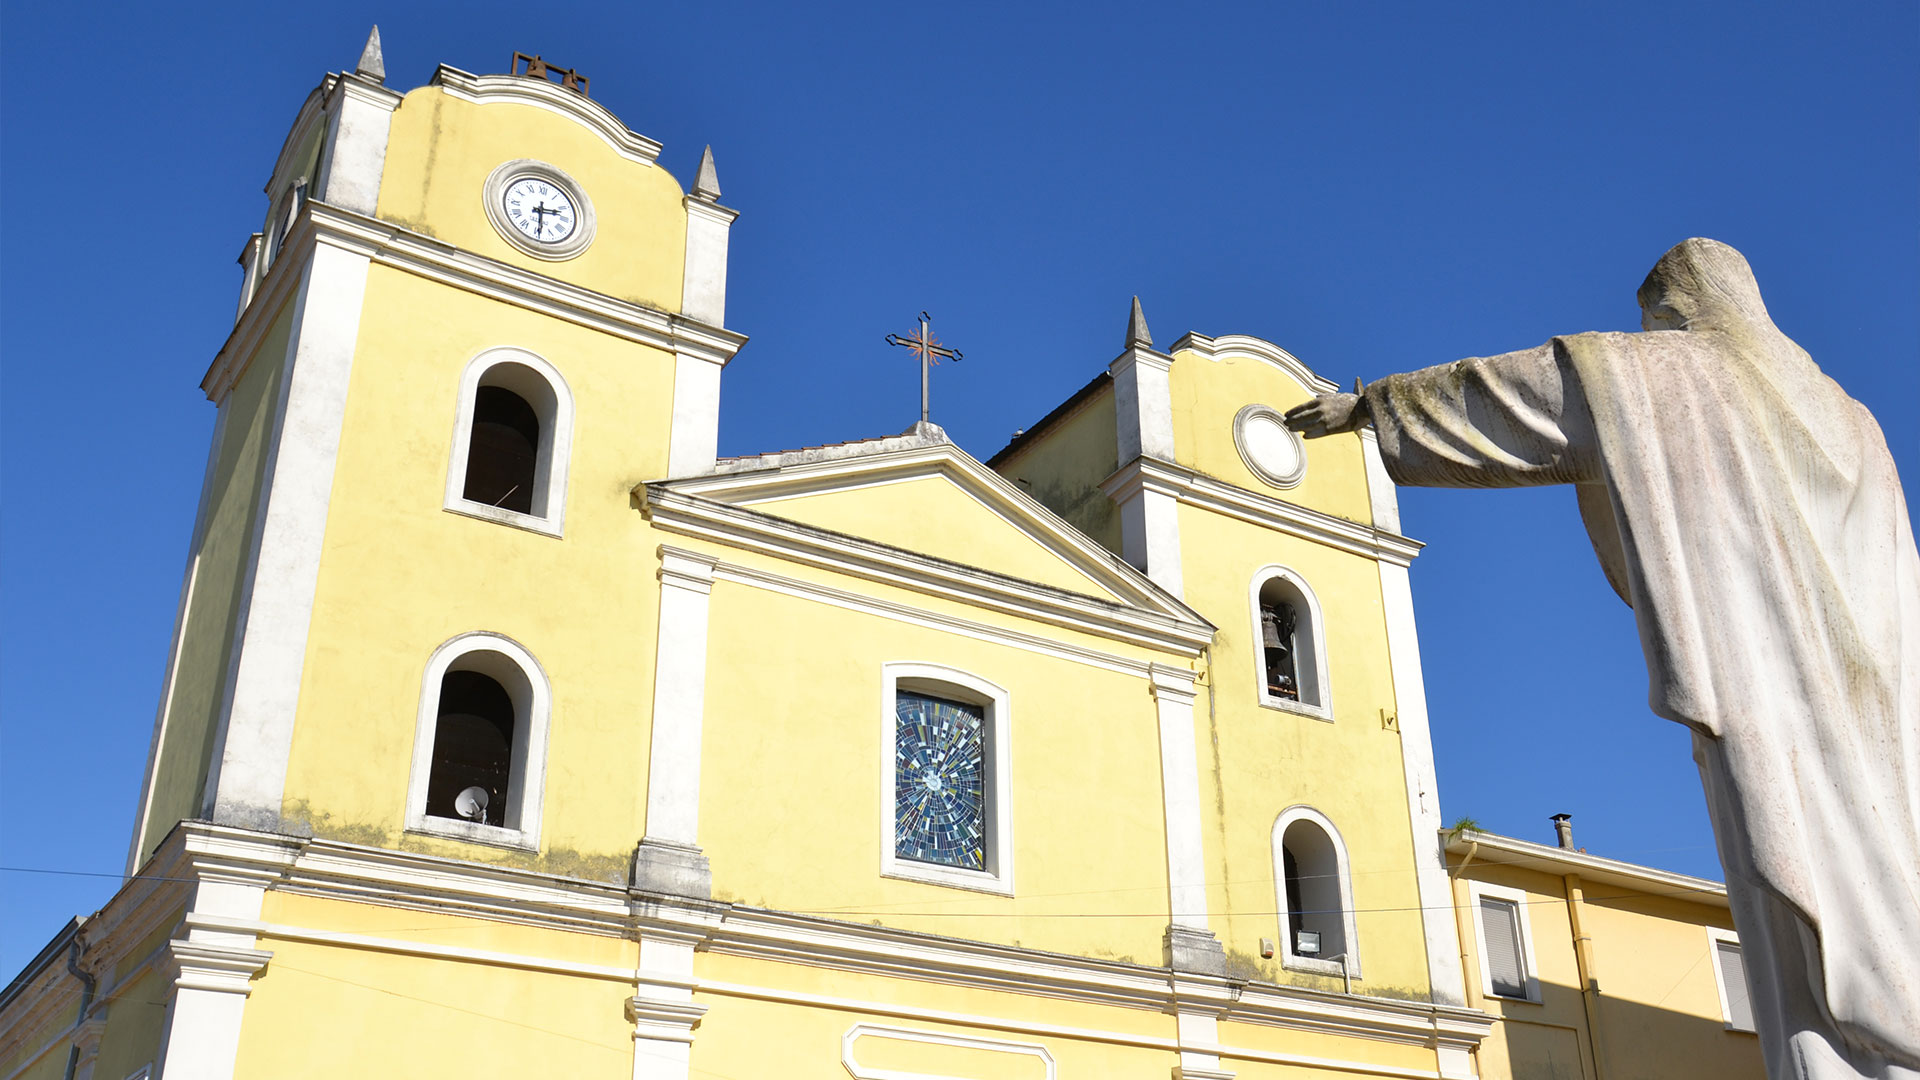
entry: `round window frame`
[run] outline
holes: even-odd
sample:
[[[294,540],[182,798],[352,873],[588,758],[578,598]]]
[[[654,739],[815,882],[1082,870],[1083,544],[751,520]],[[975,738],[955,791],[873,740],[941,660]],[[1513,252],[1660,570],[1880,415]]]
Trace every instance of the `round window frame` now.
[[[1283,414],[1271,406],[1255,403],[1243,407],[1236,415],[1233,422],[1233,436],[1236,448],[1244,464],[1261,481],[1276,489],[1288,489],[1296,486],[1303,480],[1308,464],[1303,440],[1299,434],[1285,425]],[[1256,417],[1270,417],[1292,442],[1298,463],[1297,467],[1289,474],[1276,474],[1256,460],[1255,455],[1250,452],[1245,435],[1247,424]]]
[[[565,172],[550,164],[534,159],[514,159],[497,166],[488,176],[483,186],[483,204],[487,217],[498,233],[514,248],[533,257],[548,261],[563,261],[577,257],[589,247],[595,237],[597,220],[592,202],[580,184]],[[576,209],[576,227],[565,239],[549,244],[531,239],[515,228],[507,216],[504,204],[504,194],[511,184],[523,178],[534,178],[553,184],[564,192]]]

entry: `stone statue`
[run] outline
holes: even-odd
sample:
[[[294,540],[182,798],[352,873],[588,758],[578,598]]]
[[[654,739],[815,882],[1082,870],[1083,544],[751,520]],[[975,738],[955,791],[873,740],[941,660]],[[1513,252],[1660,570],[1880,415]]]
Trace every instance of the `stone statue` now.
[[[1649,672],[1652,711],[1689,727],[1716,835],[1767,1067],[1772,1078],[1920,1077],[1920,559],[1894,463],[1876,421],[1770,321],[1746,258],[1718,241],[1690,238],[1665,254],[1638,290],[1644,333],[1588,333],[1556,338],[1537,348],[1386,377],[1354,394],[1326,394],[1287,413],[1288,425],[1312,438],[1374,425],[1388,474],[1400,485],[1479,487],[1574,484],[1584,524],[1610,584],[1633,607]]]

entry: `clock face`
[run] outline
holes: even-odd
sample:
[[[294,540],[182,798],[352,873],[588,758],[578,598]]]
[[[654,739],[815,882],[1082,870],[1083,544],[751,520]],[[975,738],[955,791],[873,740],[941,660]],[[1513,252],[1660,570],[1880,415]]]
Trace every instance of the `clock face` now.
[[[902,858],[971,870],[984,870],[984,710],[977,706],[901,691],[896,696],[895,792],[896,855]]]
[[[502,207],[511,226],[529,239],[542,244],[556,244],[571,236],[577,225],[577,211],[571,199],[558,185],[535,176],[523,176],[510,181],[502,195]]]

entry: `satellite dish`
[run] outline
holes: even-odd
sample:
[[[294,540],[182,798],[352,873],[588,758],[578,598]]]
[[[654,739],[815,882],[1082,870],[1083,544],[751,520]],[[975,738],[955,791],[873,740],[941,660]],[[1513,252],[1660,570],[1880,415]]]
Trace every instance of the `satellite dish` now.
[[[484,788],[477,786],[470,786],[459,793],[455,801],[455,811],[463,818],[477,822],[483,821],[490,800],[488,793]]]

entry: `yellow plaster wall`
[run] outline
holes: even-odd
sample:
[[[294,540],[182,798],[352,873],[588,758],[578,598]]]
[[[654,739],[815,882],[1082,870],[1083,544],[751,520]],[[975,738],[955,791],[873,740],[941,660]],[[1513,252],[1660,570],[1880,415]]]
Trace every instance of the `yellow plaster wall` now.
[[[1372,521],[1360,436],[1348,435],[1305,441],[1307,467],[1300,483],[1289,489],[1273,489],[1247,469],[1234,442],[1233,420],[1240,409],[1249,404],[1265,404],[1283,412],[1313,395],[1279,367],[1265,360],[1241,355],[1212,361],[1189,351],[1177,353],[1170,374],[1177,463],[1242,488],[1361,523]]]
[[[1144,677],[1113,673],[1007,646],[722,581],[712,595],[701,790],[701,839],[712,864],[716,897],[954,936],[1158,965],[1168,903],[1155,706]],[[1005,687],[1010,697],[1016,898],[879,877],[882,787],[892,763],[880,761],[882,725],[892,720],[881,686],[885,661],[927,662],[955,667]],[[980,616],[984,613],[930,597],[914,597],[915,606]]]
[[[234,1073],[241,1077],[328,1078],[343,1076],[405,1076],[433,1080],[466,1080],[478,1076],[624,1077],[631,1075],[633,1031],[623,1012],[632,984],[456,960],[433,959],[289,941],[275,941],[269,970],[253,982]]]
[[[930,476],[878,486],[815,494],[755,504],[754,510],[826,529],[872,539],[906,550],[1110,600],[1114,595],[1043,544],[943,476]]]
[[[410,91],[393,115],[377,211],[379,217],[493,259],[669,313],[679,311],[684,271],[686,216],[681,186],[665,169],[624,159],[587,126],[571,118],[535,106],[498,102],[480,104],[459,99],[433,85]],[[598,219],[595,239],[580,256],[554,263],[526,255],[502,239],[486,217],[481,194],[486,177],[503,162],[524,158],[545,161],[572,176],[588,194]]]
[[[657,604],[655,543],[644,520],[629,507],[632,485],[665,473],[674,358],[660,352],[375,265],[370,276],[340,444],[287,780],[286,814],[309,822],[319,835],[387,846],[399,844],[423,675],[432,651],[457,634],[478,630],[500,632],[525,646],[542,665],[553,691],[540,869],[598,879],[625,878],[627,857],[641,831]],[[532,350],[557,367],[571,388],[575,407],[563,540],[443,510],[461,372],[477,352],[504,344]],[[529,863],[524,855],[479,845],[409,838],[406,846],[468,858]]]
[[[253,544],[261,478],[270,445],[292,315],[291,304],[281,312],[254,352],[254,358],[220,407],[226,412],[225,425],[205,494],[206,529],[193,563],[192,592],[183,626],[170,700],[165,706],[166,728],[156,767],[153,797],[146,820],[144,857],[157,847],[177,821],[200,817],[204,783],[212,753],[247,562]]]
[[[1259,957],[1259,938],[1282,940],[1271,831],[1280,812],[1299,803],[1314,807],[1333,821],[1348,849],[1362,974],[1354,991],[1423,1000],[1428,992],[1426,958],[1398,733],[1381,727],[1380,710],[1395,711],[1377,565],[1374,561],[1182,504],[1179,510],[1186,600],[1217,625],[1209,670],[1211,699],[1204,693],[1195,706],[1213,923],[1237,968],[1276,982],[1339,989],[1339,980],[1290,971]],[[1297,571],[1318,597],[1324,618],[1333,723],[1259,704],[1260,677],[1249,596],[1255,571],[1272,563]]]
[[[825,969],[701,953],[695,970],[700,979],[791,994],[819,995],[843,1004],[809,1005],[723,993],[696,993],[696,1001],[708,1007],[692,1052],[695,1075],[845,1080],[849,1073],[841,1063],[841,1038],[857,1023],[1043,1046],[1054,1057],[1061,1077],[1167,1076],[1178,1059],[1173,1050],[1158,1048],[1176,1037],[1173,1017],[1152,1010],[1097,1006],[1046,998],[852,974]],[[861,1039],[857,1058],[863,1066],[900,1068],[914,1074],[1000,1080],[1029,1076],[1031,1058],[913,1043]],[[1009,1021],[1015,1025],[1040,1024],[1112,1034],[1112,1041],[1081,1039],[897,1015],[902,1007]],[[874,1002],[871,1010],[851,1006]]]
[[[1676,1063],[1686,1063],[1682,1074],[1702,1080],[1757,1080],[1765,1074],[1756,1035],[1727,1031],[1722,1014],[1707,926],[1732,930],[1729,911],[1654,895],[1636,895],[1618,887],[1589,883],[1582,911],[1583,928],[1594,940],[1594,969],[1602,991],[1600,1021],[1609,1074],[1627,1076],[1673,1074]]]
[[[1436,1051],[1424,1045],[1247,1023],[1222,1022],[1219,1026],[1219,1043],[1239,1049],[1278,1055],[1300,1056],[1395,1069],[1432,1072],[1437,1069]],[[1339,1069],[1313,1070],[1250,1057],[1225,1059],[1222,1064],[1243,1078],[1290,1077],[1305,1075],[1353,1076],[1352,1072]]]
[[[1121,551],[1121,527],[1116,507],[1098,486],[1118,469],[1116,421],[1111,381],[1014,457],[997,465],[997,471],[1020,484],[1033,498],[1115,553]]]
[[[104,1078],[125,1078],[143,1066],[156,1061],[165,1024],[167,1004],[173,989],[170,981],[160,971],[150,968],[129,985],[116,994],[108,1009],[107,1027],[95,1065],[94,1076]]]

